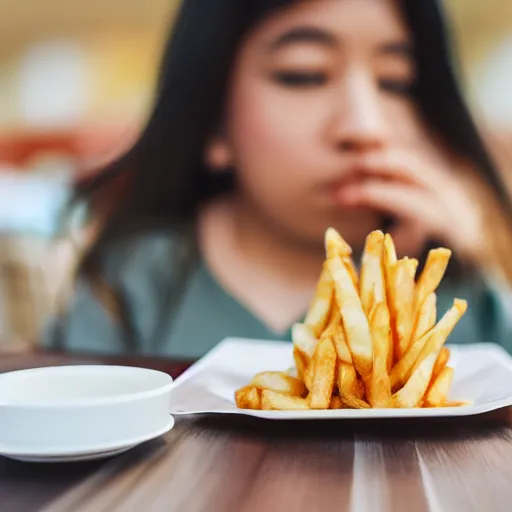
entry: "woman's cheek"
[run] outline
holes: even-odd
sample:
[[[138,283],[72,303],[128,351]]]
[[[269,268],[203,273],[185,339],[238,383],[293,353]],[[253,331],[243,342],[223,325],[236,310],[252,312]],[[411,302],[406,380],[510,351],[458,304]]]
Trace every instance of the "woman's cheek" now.
[[[387,119],[394,120],[390,125],[393,131],[393,145],[403,149],[413,149],[418,147],[425,139],[428,135],[424,129],[420,114],[415,105],[409,102],[400,102],[388,100],[385,105],[387,112]]]
[[[305,98],[304,95],[277,85],[266,80],[260,80],[252,78],[240,81],[234,88],[230,105],[231,128],[233,137],[237,138],[239,147],[250,147],[257,146],[264,150],[277,154],[283,159],[290,153],[294,153],[305,143],[312,140],[312,134],[316,125],[314,117],[315,107],[311,97]]]
[[[233,120],[232,145],[235,155],[235,163],[241,182],[256,200],[266,202],[267,200],[285,202],[293,198],[295,194],[294,189],[299,186],[300,178],[304,164],[304,153],[310,153],[300,138],[300,125],[297,129],[298,121],[293,123],[294,112],[284,113],[282,105],[276,104],[274,108],[262,99],[251,102],[244,102],[236,112]]]

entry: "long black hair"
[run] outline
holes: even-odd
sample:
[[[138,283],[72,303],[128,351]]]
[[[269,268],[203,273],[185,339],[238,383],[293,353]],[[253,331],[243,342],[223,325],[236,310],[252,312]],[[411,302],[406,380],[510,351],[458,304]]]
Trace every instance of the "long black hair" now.
[[[216,129],[222,115],[232,65],[242,39],[264,17],[299,0],[183,0],[164,54],[155,103],[147,124],[134,146],[116,161],[77,187],[77,197],[90,203],[119,178],[126,182],[123,194],[108,215],[101,233],[83,261],[82,270],[94,269],[117,238],[134,229],[147,229],[159,225],[178,225],[193,222],[200,205],[218,194],[228,191],[234,186],[232,177],[220,177],[209,172],[203,161],[204,147]],[[512,211],[505,189],[481,139],[458,86],[443,14],[437,0],[399,0],[400,7],[414,37],[414,49],[418,75],[413,94],[426,123],[456,152],[470,160],[492,190],[507,213]]]

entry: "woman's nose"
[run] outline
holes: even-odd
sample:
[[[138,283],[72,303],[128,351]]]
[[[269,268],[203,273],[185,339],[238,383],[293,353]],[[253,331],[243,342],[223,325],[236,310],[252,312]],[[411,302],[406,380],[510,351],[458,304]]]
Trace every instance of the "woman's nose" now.
[[[330,139],[337,149],[344,151],[363,152],[381,149],[389,143],[389,126],[386,121],[381,103],[380,92],[372,77],[361,71],[353,71],[345,76],[336,95],[336,101],[331,114],[328,130]]]

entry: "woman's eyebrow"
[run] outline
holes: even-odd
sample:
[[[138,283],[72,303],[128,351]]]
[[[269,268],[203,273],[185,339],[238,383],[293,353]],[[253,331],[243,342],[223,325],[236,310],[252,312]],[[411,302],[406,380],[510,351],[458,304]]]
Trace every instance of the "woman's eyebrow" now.
[[[393,55],[405,57],[409,58],[413,57],[414,51],[413,44],[409,41],[390,41],[392,42],[385,43],[378,46],[377,53],[385,55]]]
[[[336,37],[330,33],[317,27],[309,26],[301,26],[289,30],[283,33],[270,43],[268,49],[271,53],[293,44],[300,43],[312,43],[331,48],[338,46],[338,42]]]

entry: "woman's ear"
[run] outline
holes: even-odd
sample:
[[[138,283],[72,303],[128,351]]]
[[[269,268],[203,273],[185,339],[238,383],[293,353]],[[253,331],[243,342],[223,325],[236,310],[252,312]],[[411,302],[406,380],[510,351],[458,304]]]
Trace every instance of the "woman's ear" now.
[[[220,136],[215,136],[206,147],[204,158],[206,166],[215,173],[223,172],[232,167],[233,162],[232,153],[228,143],[224,137]]]

